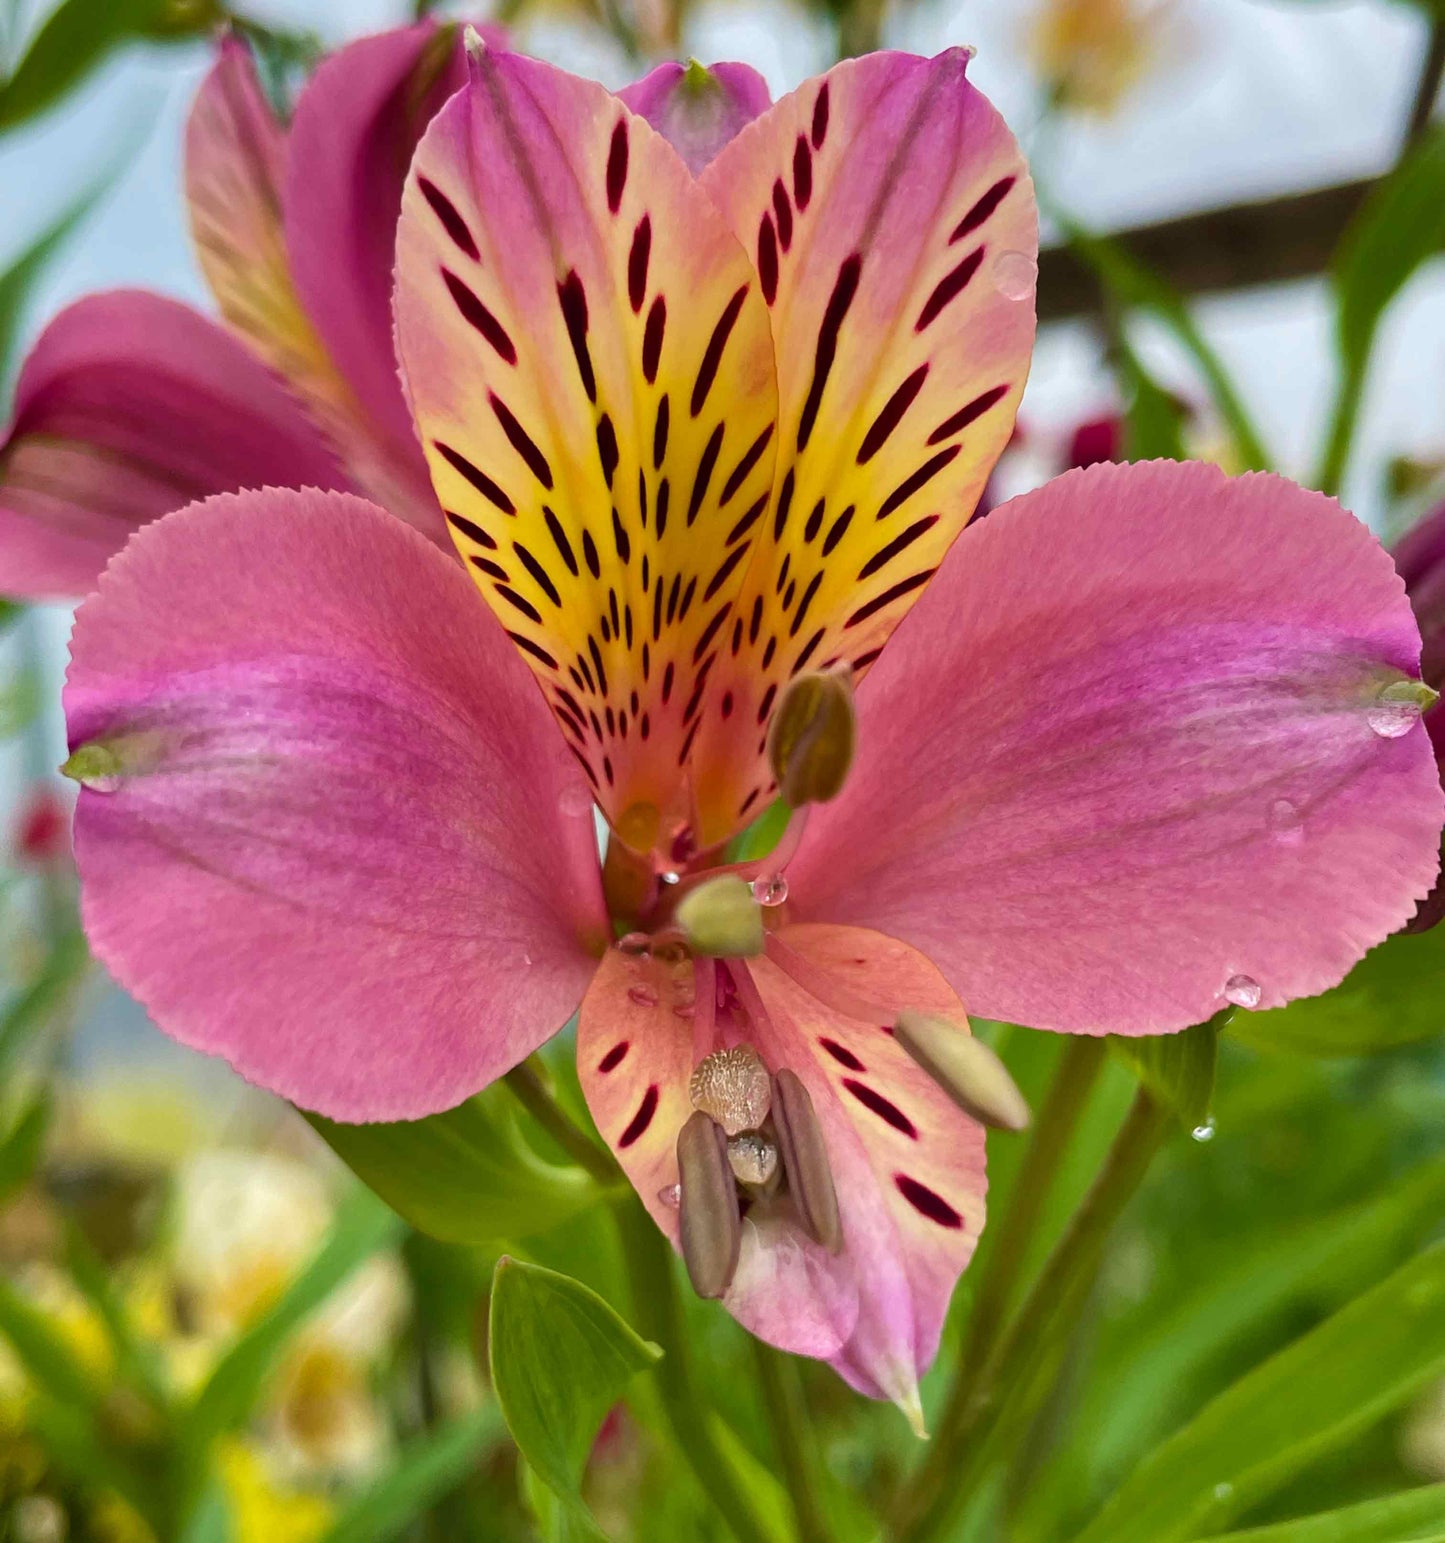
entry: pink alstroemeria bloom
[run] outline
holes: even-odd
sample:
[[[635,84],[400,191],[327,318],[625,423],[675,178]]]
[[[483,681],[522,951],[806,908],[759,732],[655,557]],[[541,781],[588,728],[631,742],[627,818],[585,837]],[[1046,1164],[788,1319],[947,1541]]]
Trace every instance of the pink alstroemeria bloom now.
[[[1177,1031],[1236,999],[1266,1008],[1327,987],[1407,917],[1434,877],[1443,797],[1419,714],[1419,634],[1389,556],[1337,503],[1277,478],[1169,462],[1074,471],[960,534],[1011,428],[1033,345],[1036,206],[1018,147],[953,50],[931,60],[890,52],[839,64],[738,131],[696,178],[664,138],[602,87],[517,55],[477,48],[467,84],[431,122],[407,180],[398,243],[395,323],[416,425],[464,567],[361,498],[312,490],[213,497],[136,536],[79,612],[66,698],[80,792],[76,836],[86,929],[98,954],[169,1032],[304,1106],[347,1121],[411,1119],[453,1105],[532,1053],[581,1005],[576,1054],[594,1120],[660,1228],[677,1243],[680,1135],[716,1213],[743,1212],[736,1255],[712,1260],[725,1306],[763,1339],[831,1362],[853,1386],[917,1412],[917,1384],[984,1219],[984,1132],[904,1048],[901,1014],[923,1014],[967,1045],[966,1009],[1050,1030],[1139,1034]],[[702,946],[685,908],[775,790],[766,737],[778,702],[845,691],[857,686],[856,754],[841,794],[795,821],[731,917],[763,950]],[[612,828],[605,885],[594,838],[594,801]]]

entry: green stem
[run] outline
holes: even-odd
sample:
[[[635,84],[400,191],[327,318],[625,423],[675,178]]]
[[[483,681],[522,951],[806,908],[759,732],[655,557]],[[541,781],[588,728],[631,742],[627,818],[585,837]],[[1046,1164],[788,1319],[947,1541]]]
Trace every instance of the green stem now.
[[[770,1422],[776,1456],[791,1501],[799,1537],[806,1543],[827,1543],[828,1535],[816,1484],[818,1465],[799,1369],[793,1359],[759,1341],[754,1341],[761,1390]]]
[[[960,1372],[942,1421],[949,1423],[954,1405],[966,1405],[978,1373],[987,1362],[1014,1297],[1047,1200],[1051,1194],[1060,1166],[1107,1055],[1103,1038],[1071,1036],[1064,1047],[1009,1197],[1009,1207],[999,1221],[960,1358]]]
[[[900,1543],[915,1543],[944,1534],[979,1479],[992,1467],[1004,1439],[1034,1417],[1050,1386],[1059,1348],[1082,1314],[1094,1282],[1107,1237],[1142,1180],[1167,1127],[1167,1117],[1141,1087],[1095,1181],[1012,1324],[972,1384],[968,1397],[951,1404],[938,1428],[929,1455],[906,1494],[890,1536]]]
[[[1335,496],[1339,492],[1347,466],[1364,392],[1365,378],[1365,365],[1363,361],[1342,363],[1343,373],[1332,411],[1326,447],[1314,484],[1322,492]]]
[[[558,1146],[576,1163],[601,1183],[612,1186],[618,1178],[618,1169],[610,1157],[567,1116],[557,1104],[534,1063],[528,1060],[506,1074],[505,1080],[512,1092]]]
[[[767,1543],[770,1534],[754,1510],[743,1483],[718,1445],[710,1420],[709,1402],[695,1386],[687,1353],[687,1332],[675,1277],[672,1250],[665,1237],[634,1197],[616,1203],[615,1212],[631,1286],[633,1324],[639,1333],[657,1342],[665,1352],[653,1375],[663,1409],[680,1452],[701,1487],[741,1543]]]

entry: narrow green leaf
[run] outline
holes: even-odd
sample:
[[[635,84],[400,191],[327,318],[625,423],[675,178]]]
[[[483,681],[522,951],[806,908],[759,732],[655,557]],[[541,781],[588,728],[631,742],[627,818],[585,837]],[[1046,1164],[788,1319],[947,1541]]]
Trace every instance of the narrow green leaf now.
[[[67,1216],[66,1261],[73,1281],[95,1311],[105,1329],[118,1370],[158,1410],[164,1411],[169,1403],[157,1346],[142,1340],[135,1332],[126,1305],[116,1291],[111,1276],[78,1225]]]
[[[31,1178],[39,1160],[52,1113],[48,1091],[42,1090],[25,1106],[0,1144],[0,1207]]]
[[[547,1269],[503,1257],[497,1265],[491,1294],[489,1344],[492,1383],[506,1421],[520,1452],[544,1484],[555,1494],[582,1535],[600,1536],[580,1496],[580,1482],[587,1454],[602,1419],[637,1373],[651,1366],[662,1354],[658,1347],[641,1339],[606,1302],[581,1283]]]
[[[1229,1022],[1228,1035],[1264,1050],[1282,1050],[1327,1057],[1369,1054],[1439,1036],[1445,1029],[1440,1003],[1445,1002],[1445,926],[1416,935],[1396,934],[1369,952],[1339,986],[1325,993],[1261,1013],[1240,1012]]]
[[[490,1402],[413,1442],[403,1449],[392,1467],[347,1504],[324,1536],[324,1543],[379,1543],[394,1537],[423,1514],[436,1501],[460,1484],[474,1468],[481,1453],[504,1437],[504,1426],[499,1406]]]
[[[1445,1371],[1445,1244],[1437,1244],[1415,1257],[1386,1280],[1244,1376],[1142,1461],[1080,1536],[1078,1543],[1175,1543],[1223,1527],[1321,1455],[1375,1423]]]
[[[1233,1532],[1210,1539],[1212,1543],[1244,1543],[1441,1543],[1445,1538],[1445,1483],[1400,1492],[1329,1512],[1312,1515],[1264,1527]]]
[[[0,1017],[0,1083],[7,1078],[15,1059],[33,1034],[43,1027],[68,1001],[71,993],[78,985],[89,962],[89,955],[83,934],[77,929],[59,936],[32,982],[10,1001]]]
[[[1127,394],[1125,458],[1132,461],[1156,459],[1184,460],[1188,458],[1182,437],[1183,411],[1179,400],[1159,385],[1144,367],[1137,355],[1121,336],[1116,342],[1117,368]]]
[[[98,1391],[92,1378],[48,1319],[11,1285],[5,1277],[0,1275],[0,1331],[38,1387],[62,1404],[88,1409],[96,1402]]]
[[[308,1120],[357,1176],[421,1231],[444,1241],[474,1244],[535,1235],[566,1221],[598,1200],[597,1185],[578,1169],[544,1162],[523,1139],[515,1095],[501,1082],[458,1107],[418,1121],[360,1125],[338,1124],[312,1114]]]
[[[1110,1036],[1110,1045],[1130,1065],[1155,1099],[1172,1113],[1185,1128],[1191,1130],[1203,1126],[1209,1117],[1214,1089],[1219,1029],[1230,1016],[1231,1008],[1204,1022],[1176,1034],[1134,1037]]]
[[[727,858],[728,862],[749,862],[767,855],[778,845],[794,812],[783,799],[778,798],[728,845]]]

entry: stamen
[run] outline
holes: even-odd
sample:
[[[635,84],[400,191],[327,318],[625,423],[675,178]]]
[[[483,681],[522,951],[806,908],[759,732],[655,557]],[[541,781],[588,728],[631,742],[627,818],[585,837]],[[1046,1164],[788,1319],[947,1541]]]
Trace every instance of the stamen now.
[[[696,1112],[684,1124],[676,1142],[680,1181],[679,1235],[682,1252],[692,1285],[700,1297],[719,1298],[725,1293],[737,1268],[741,1242],[741,1221],[739,1199],[723,1133],[704,1112]]]
[[[753,1187],[765,1187],[777,1177],[779,1160],[777,1146],[765,1135],[756,1131],[748,1131],[733,1137],[727,1142],[727,1155],[733,1174],[740,1183]]]
[[[745,1044],[711,1053],[695,1068],[688,1086],[693,1109],[708,1115],[731,1137],[745,1131],[758,1129],[767,1117],[771,1106],[772,1088],[767,1069],[753,1046]]]
[[[736,874],[722,874],[705,881],[685,894],[676,906],[675,920],[695,952],[721,958],[749,957],[762,953],[764,944],[764,927],[761,909],[748,883]]]
[[[947,1020],[906,1011],[898,1016],[894,1032],[896,1041],[962,1111],[986,1126],[1013,1131],[1025,1130],[1031,1120],[1028,1104],[1001,1060],[990,1047],[972,1035],[966,1027]]]
[[[786,1185],[805,1227],[817,1242],[835,1254],[841,1250],[843,1238],[836,1194],[822,1134],[809,1092],[795,1073],[785,1067],[773,1080],[773,1122]]]
[[[856,721],[850,672],[845,669],[808,672],[796,676],[783,691],[770,723],[767,742],[769,762],[783,799],[794,808],[813,802],[828,802],[841,791],[852,763],[856,739]]]

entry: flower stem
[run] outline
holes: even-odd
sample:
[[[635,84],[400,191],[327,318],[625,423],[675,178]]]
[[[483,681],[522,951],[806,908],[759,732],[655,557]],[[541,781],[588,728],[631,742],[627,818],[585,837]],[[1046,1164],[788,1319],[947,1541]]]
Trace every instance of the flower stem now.
[[[828,1534],[816,1486],[817,1458],[799,1370],[794,1359],[757,1340],[754,1344],[761,1388],[772,1431],[775,1452],[791,1502],[799,1537],[806,1543],[826,1543]]]
[[[558,1146],[579,1166],[605,1186],[616,1183],[619,1171],[609,1156],[569,1118],[557,1104],[536,1065],[531,1061],[525,1061],[506,1074],[505,1081],[515,1096]]]
[[[1167,1117],[1141,1087],[1102,1168],[1021,1309],[964,1396],[951,1402],[939,1426],[929,1455],[905,1493],[890,1536],[900,1543],[915,1543],[944,1534],[979,1478],[992,1466],[1004,1438],[1031,1420],[1047,1393],[1057,1366],[1057,1351],[1082,1314],[1095,1279],[1107,1236],[1139,1185],[1167,1127]]]

